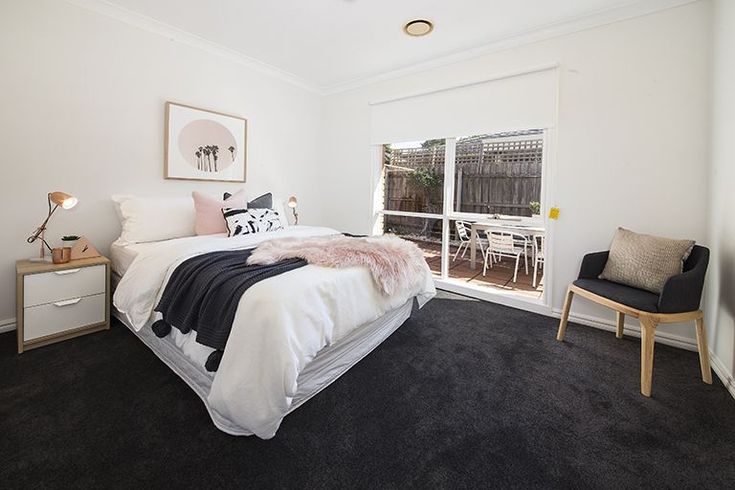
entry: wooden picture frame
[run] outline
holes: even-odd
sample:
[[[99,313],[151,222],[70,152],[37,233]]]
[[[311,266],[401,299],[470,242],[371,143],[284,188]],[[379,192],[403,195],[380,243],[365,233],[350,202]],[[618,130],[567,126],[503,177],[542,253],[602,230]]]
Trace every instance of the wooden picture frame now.
[[[200,108],[175,102],[166,101],[165,108],[164,151],[164,179],[223,182],[246,182],[247,148],[247,119],[234,115]]]

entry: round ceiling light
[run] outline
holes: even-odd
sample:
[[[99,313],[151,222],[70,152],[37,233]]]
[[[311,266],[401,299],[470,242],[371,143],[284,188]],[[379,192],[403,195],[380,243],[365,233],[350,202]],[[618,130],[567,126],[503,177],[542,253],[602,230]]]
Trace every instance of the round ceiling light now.
[[[434,26],[432,22],[428,20],[424,19],[417,19],[407,22],[404,26],[404,32],[411,36],[417,37],[424,36],[428,34],[433,31]]]

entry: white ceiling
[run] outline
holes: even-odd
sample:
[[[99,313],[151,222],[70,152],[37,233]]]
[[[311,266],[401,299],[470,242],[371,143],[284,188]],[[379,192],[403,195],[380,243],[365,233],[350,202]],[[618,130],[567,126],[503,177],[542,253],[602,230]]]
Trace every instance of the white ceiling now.
[[[107,0],[112,4],[195,35],[286,72],[321,90],[325,90],[358,80],[373,77],[433,59],[450,55],[542,29],[619,9],[642,6],[654,10],[675,2],[661,0],[220,0]],[[412,38],[401,32],[404,21],[420,17],[431,19],[435,24],[434,32],[423,38]]]

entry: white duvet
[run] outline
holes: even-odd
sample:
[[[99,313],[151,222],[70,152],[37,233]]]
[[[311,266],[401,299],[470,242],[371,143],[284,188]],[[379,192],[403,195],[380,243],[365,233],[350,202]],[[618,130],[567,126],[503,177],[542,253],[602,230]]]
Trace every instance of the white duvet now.
[[[270,438],[274,436],[298,389],[297,380],[300,373],[322,348],[334,344],[357,327],[377,319],[389,311],[401,306],[415,295],[421,307],[436,294],[428,265],[412,287],[391,296],[385,296],[374,283],[368,270],[361,267],[334,269],[309,265],[257,283],[247,290],[240,300],[230,336],[208,397],[210,408],[261,438]],[[171,273],[184,260],[206,252],[250,248],[265,240],[287,236],[313,236],[335,234],[336,230],[319,227],[295,226],[276,232],[228,238],[222,235],[194,237],[159,243],[140,253],[129,267],[115,291],[114,305],[137,331],[150,324],[153,311]]]

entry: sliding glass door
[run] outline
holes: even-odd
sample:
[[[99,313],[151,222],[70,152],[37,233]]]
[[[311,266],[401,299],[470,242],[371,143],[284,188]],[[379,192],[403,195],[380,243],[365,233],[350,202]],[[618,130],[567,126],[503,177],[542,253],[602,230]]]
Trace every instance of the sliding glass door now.
[[[546,227],[541,215],[545,138],[543,130],[532,130],[475,135],[388,144],[381,147],[381,176],[378,191],[378,230],[387,233],[393,233],[416,243],[423,251],[428,264],[437,279],[474,290],[514,295],[520,299],[540,300],[543,294]]]

